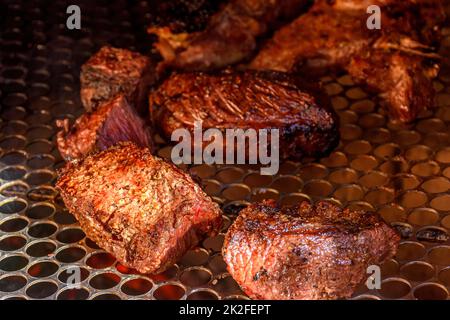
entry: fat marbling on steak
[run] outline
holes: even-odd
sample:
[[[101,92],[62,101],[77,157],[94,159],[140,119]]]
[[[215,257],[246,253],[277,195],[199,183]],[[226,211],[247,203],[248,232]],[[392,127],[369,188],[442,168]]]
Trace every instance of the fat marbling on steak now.
[[[135,52],[124,49],[115,48],[108,46],[104,46],[85,63],[82,67],[80,79],[81,85],[81,99],[84,106],[87,111],[91,111],[95,109],[100,105],[113,98],[118,94],[124,94],[132,106],[133,106],[140,112],[146,109],[146,102],[147,96],[150,86],[156,82],[157,77],[152,60],[148,57]]]
[[[119,142],[131,141],[139,146],[146,147],[153,151],[153,143],[150,129],[145,122],[128,102],[124,95],[119,95],[114,98],[98,106],[96,110],[81,115],[70,128],[69,119],[57,120],[57,126],[62,129],[57,133],[57,144],[59,152],[65,160],[71,160],[83,157],[89,153],[100,150],[104,150],[113,145]]]
[[[163,271],[177,261],[189,249],[196,245],[203,237],[216,234],[221,225],[222,217],[218,205],[210,199],[192,179],[189,175],[172,165],[152,155],[147,148],[140,148],[131,143],[121,143],[104,151],[85,157],[84,159],[67,163],[60,173],[57,183],[57,187],[67,208],[76,217],[86,235],[101,247],[115,256],[119,262],[142,273],[155,273]]]
[[[159,127],[166,138],[170,138],[173,131],[182,128],[193,130],[195,121],[202,121],[203,129],[215,128],[220,130],[231,129],[279,129],[279,146],[281,158],[299,159],[303,157],[318,157],[326,155],[337,146],[339,139],[338,120],[327,98],[318,89],[298,78],[292,78],[288,74],[276,72],[234,71],[227,70],[213,73],[196,72],[174,73],[150,94],[150,112],[154,124]]]
[[[243,210],[229,229],[224,240],[223,256],[230,274],[251,298],[260,299],[332,299],[350,297],[358,284],[368,277],[367,270],[368,265],[378,265],[395,254],[400,239],[399,235],[376,214],[357,211],[344,210],[328,202],[319,202],[314,205],[304,202],[297,206],[279,208],[272,199],[264,202],[251,205]]]

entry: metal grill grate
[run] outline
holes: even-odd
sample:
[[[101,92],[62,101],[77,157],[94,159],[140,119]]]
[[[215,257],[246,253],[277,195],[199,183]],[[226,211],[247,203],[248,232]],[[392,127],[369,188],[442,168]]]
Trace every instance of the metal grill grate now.
[[[126,1],[78,1],[82,11],[82,31],[69,31],[65,27],[67,1],[6,1],[1,36],[1,57],[0,188],[0,298],[5,299],[227,299],[246,298],[235,282],[228,274],[220,253],[224,234],[204,240],[200,247],[188,252],[178,264],[160,275],[140,275],[121,265],[87,238],[74,219],[66,210],[53,185],[57,170],[63,163],[55,147],[55,120],[65,116],[77,117],[82,111],[79,96],[79,69],[81,64],[103,44],[108,43],[141,51],[149,50],[149,42],[145,35],[145,26],[151,18],[151,9],[144,0],[129,6]],[[369,290],[362,285],[354,295],[354,299],[449,299],[450,279],[450,193],[450,67],[446,65],[434,85],[437,91],[436,108],[433,112],[424,112],[414,126],[402,127],[388,123],[385,115],[379,112],[376,99],[354,84],[348,75],[324,77],[325,87],[341,119],[342,144],[328,157],[317,162],[298,163],[284,162],[277,177],[260,176],[251,166],[234,167],[199,165],[187,169],[201,178],[205,191],[223,205],[225,217],[224,233],[241,206],[251,201],[273,198],[284,204],[292,204],[304,200],[328,199],[343,206],[377,211],[389,222],[402,230],[403,238],[396,257],[382,265],[383,282],[381,290]],[[79,288],[67,288],[67,267],[81,267],[81,282]],[[442,52],[450,57],[450,27],[443,29],[444,36]],[[158,153],[166,158],[170,152],[169,147],[162,147]]]

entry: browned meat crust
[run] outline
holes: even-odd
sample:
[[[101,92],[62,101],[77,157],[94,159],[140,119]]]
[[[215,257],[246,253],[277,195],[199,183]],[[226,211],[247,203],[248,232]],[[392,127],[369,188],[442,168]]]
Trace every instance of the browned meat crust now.
[[[145,123],[143,119],[139,117],[133,107],[129,105],[126,99],[122,94],[113,99],[99,106],[95,111],[86,113],[79,117],[71,128],[69,128],[69,119],[57,120],[57,126],[62,129],[57,134],[57,145],[60,153],[64,159],[69,160],[83,157],[87,154],[99,150],[104,150],[111,146],[123,141],[131,141],[142,147],[147,147],[153,151],[153,144],[150,129]]]
[[[147,32],[158,35],[159,39],[155,46],[159,50],[165,61],[163,65],[167,65],[184,70],[207,70],[219,68],[236,63],[249,57],[256,49],[257,38],[268,32],[281,21],[290,19],[299,14],[310,1],[306,0],[230,0],[219,12],[212,16],[205,30],[200,32],[188,33],[175,33],[168,27],[150,27]]]
[[[147,57],[132,51],[105,46],[100,49],[100,51],[93,55],[82,67],[80,79],[81,83],[81,100],[86,110],[90,111],[94,110],[100,105],[113,98],[118,94],[124,94],[130,103],[140,112],[146,109],[146,99],[150,86],[157,81],[157,77],[154,63]]]
[[[77,162],[69,162],[61,172],[56,185],[68,209],[78,220],[85,233],[101,247],[115,256],[119,262],[142,273],[154,273],[162,271],[174,263],[189,249],[194,246],[206,235],[213,235],[220,227],[222,219],[219,207],[193,181],[188,174],[150,154],[148,149],[138,147],[131,143],[122,143],[107,150],[91,155]]]
[[[276,72],[255,72],[251,71],[239,72],[224,71],[216,74],[197,73],[174,73],[157,89],[150,94],[150,104],[152,120],[169,140],[174,129],[183,128],[194,130],[194,121],[201,120],[203,129],[214,128],[222,130],[229,128],[236,129],[272,129],[276,128],[280,130],[280,157],[298,159],[306,156],[317,157],[325,155],[333,149],[339,143],[339,136],[337,118],[327,100],[296,79],[292,78],[285,74]]]
[[[328,1],[324,0],[317,2],[309,11],[275,33],[274,37],[266,44],[250,64],[251,68],[257,69],[287,71],[313,71],[333,67],[346,69],[356,80],[381,94],[382,101],[392,119],[407,122],[415,119],[421,110],[432,107],[433,95],[431,80],[437,75],[438,67],[435,60],[439,58],[433,51],[433,47],[438,42],[439,26],[445,18],[440,0],[422,1],[399,1],[389,0],[377,1],[373,4],[390,5],[382,8],[381,30],[369,30],[366,25],[368,15],[362,2],[350,0]]]
[[[257,204],[253,204],[242,211],[226,234],[223,250],[224,259],[232,276],[249,296],[256,299],[332,299],[350,297],[356,286],[368,276],[366,272],[369,265],[378,265],[395,254],[400,238],[394,230],[373,213],[343,210],[328,202],[319,202],[313,206],[306,202],[294,207],[278,208],[273,200]]]

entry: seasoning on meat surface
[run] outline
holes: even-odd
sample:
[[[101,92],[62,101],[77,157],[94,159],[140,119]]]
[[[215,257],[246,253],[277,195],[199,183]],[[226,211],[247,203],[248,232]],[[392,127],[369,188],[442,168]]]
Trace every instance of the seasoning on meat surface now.
[[[69,160],[83,157],[89,153],[99,150],[104,150],[113,145],[119,142],[130,141],[142,147],[147,147],[153,151],[153,143],[150,129],[139,116],[132,106],[129,105],[126,99],[122,94],[115,98],[99,106],[96,110],[84,114],[77,119],[71,129],[69,127],[69,119],[57,120],[57,124],[62,130],[57,133],[57,145],[60,153],[64,159]]]
[[[215,128],[222,130],[230,128],[235,129],[265,129],[274,128],[279,129],[279,140],[280,158],[299,159],[303,157],[318,157],[326,155],[337,146],[339,139],[338,122],[335,114],[329,105],[329,101],[320,94],[316,92],[316,88],[286,74],[277,72],[260,72],[250,71],[240,72],[227,70],[222,72],[211,74],[199,72],[173,74],[154,91],[150,95],[150,111],[154,124],[159,127],[166,138],[170,139],[172,132],[177,129],[184,128],[194,130],[194,121],[202,121],[202,129]]]
[[[333,204],[323,201],[314,205],[304,202],[297,206],[279,208],[272,199],[264,202],[251,205],[243,210],[229,229],[224,240],[223,256],[230,273],[247,295],[255,299],[333,299],[349,297],[360,283],[368,277],[367,266],[378,265],[395,254],[400,239],[399,235],[376,214],[358,211],[343,210]]]
[[[203,237],[216,234],[221,225],[222,217],[218,205],[210,199],[192,179],[189,175],[172,165],[152,155],[147,148],[140,148],[131,143],[121,143],[104,151],[88,156],[81,160],[67,163],[60,174],[57,185],[65,204],[71,213],[76,217],[86,235],[101,247],[115,256],[119,262],[142,273],[155,273],[163,271],[183,256],[185,252],[197,244]]]
[[[386,0],[373,3],[381,6],[381,29],[368,29],[366,22],[369,16],[366,12],[367,6],[361,5],[361,1],[343,0],[331,1],[319,1],[305,14],[300,16],[290,24],[283,27],[269,40],[250,64],[251,68],[261,70],[275,70],[289,72],[299,71],[308,72],[333,68],[342,68],[347,70],[357,82],[367,85],[371,89],[378,93],[391,118],[396,121],[407,122],[414,120],[421,110],[432,107],[434,91],[432,85],[432,79],[437,76],[439,56],[434,51],[439,38],[439,27],[445,16],[441,4],[438,0],[424,1],[400,1]]]
[[[215,14],[210,18],[205,30],[191,33],[177,33],[170,27],[151,26],[148,30],[149,33],[156,34],[160,39],[155,45],[163,57],[166,64],[179,69],[188,70],[207,70],[219,68],[236,63],[250,57],[256,48],[257,38],[267,33],[283,21],[292,19],[303,10],[310,0],[276,0],[272,1],[260,0],[231,0]]]
[[[90,111],[94,110],[100,105],[113,98],[118,94],[124,94],[130,103],[140,112],[146,109],[146,99],[150,86],[155,83],[157,78],[153,62],[147,57],[133,51],[104,46],[83,65],[80,78],[81,84],[81,100],[86,110]]]

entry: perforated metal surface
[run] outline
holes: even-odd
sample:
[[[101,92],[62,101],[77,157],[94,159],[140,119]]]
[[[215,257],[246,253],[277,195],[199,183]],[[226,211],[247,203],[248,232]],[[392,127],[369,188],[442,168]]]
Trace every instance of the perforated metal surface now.
[[[88,239],[65,208],[53,185],[56,176],[55,169],[63,164],[54,144],[55,119],[82,113],[79,97],[79,66],[104,43],[145,51],[149,46],[144,31],[152,11],[144,0],[129,7],[125,1],[91,1],[76,1],[82,9],[82,32],[65,29],[66,3],[59,1],[4,1],[1,34],[1,54],[0,193],[0,298],[5,299],[220,299],[246,298],[228,274],[220,253],[224,233],[206,240],[197,249],[189,251],[179,263],[160,275],[140,275],[122,266]],[[328,199],[344,206],[377,211],[389,222],[402,230],[403,238],[396,257],[382,265],[382,290],[369,290],[362,285],[354,295],[354,299],[449,299],[450,279],[450,245],[448,232],[450,228],[450,68],[447,64],[434,84],[437,91],[436,111],[423,113],[415,125],[405,127],[392,125],[378,108],[377,100],[358,87],[345,75],[324,78],[325,86],[341,119],[342,144],[329,157],[316,162],[284,162],[275,177],[261,176],[250,166],[229,167],[197,166],[187,169],[202,179],[206,192],[223,205],[225,216],[224,232],[242,206],[251,201],[273,198],[284,204],[292,204],[304,200]],[[82,282],[79,289],[69,289],[66,284],[68,267],[81,267]],[[441,53],[448,57],[450,50],[450,28],[446,27]],[[158,153],[166,158],[170,149],[164,146]]]

